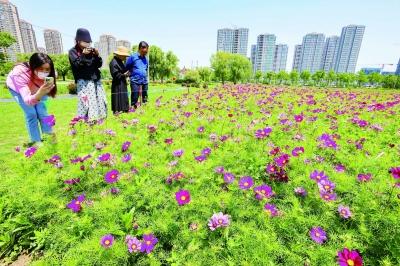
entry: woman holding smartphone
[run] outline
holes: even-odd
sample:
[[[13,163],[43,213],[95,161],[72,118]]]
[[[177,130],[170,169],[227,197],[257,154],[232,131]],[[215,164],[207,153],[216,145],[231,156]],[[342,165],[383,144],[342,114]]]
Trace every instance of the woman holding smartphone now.
[[[34,53],[30,58],[29,62],[16,65],[7,76],[6,84],[12,96],[22,109],[25,115],[26,124],[31,142],[29,145],[36,143],[40,143],[42,141],[41,134],[52,134],[52,127],[43,121],[48,116],[47,109],[44,103],[48,96],[55,97],[57,90],[55,79],[56,76],[53,62],[47,54],[41,53]],[[42,131],[39,130],[39,123]],[[45,81],[47,78],[48,82]]]
[[[98,120],[107,117],[107,111],[106,96],[101,81],[101,77],[99,68],[102,66],[102,60],[97,49],[91,47],[91,37],[89,31],[86,29],[81,28],[77,30],[75,39],[76,44],[69,52],[69,59],[77,88],[78,98],[79,98],[77,116],[86,117],[90,121]]]

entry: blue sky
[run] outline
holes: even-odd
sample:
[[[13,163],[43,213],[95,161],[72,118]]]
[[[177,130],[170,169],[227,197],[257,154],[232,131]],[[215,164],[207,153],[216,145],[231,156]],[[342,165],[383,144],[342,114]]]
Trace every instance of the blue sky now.
[[[257,35],[263,33],[274,33],[277,37],[277,42],[289,44],[288,64],[287,68],[291,69],[294,48],[295,44],[301,43],[303,35],[312,32],[321,32],[327,36],[340,34],[342,26],[350,24],[358,24],[367,25],[359,57],[357,68],[373,66],[390,63],[397,64],[400,56],[400,0],[337,0],[333,1],[311,0],[246,0],[204,0],[200,1],[168,0],[137,1],[127,0],[102,1],[88,0],[83,1],[71,0],[67,1],[57,0],[11,0],[18,8],[20,17],[34,24],[39,45],[44,47],[42,27],[56,29],[63,33],[63,40],[65,52],[72,46],[76,28],[85,27],[89,29],[94,40],[98,40],[98,36],[105,33],[113,34],[117,39],[126,39],[134,43],[145,40],[166,50],[172,50],[180,58],[180,66],[209,65],[209,58],[216,50],[217,28],[238,26],[236,27],[249,27],[249,47],[256,42]]]

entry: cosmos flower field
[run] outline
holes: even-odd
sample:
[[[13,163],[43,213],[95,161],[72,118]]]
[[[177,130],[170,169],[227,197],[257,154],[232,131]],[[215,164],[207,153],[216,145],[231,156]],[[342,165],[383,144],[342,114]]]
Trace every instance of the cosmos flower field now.
[[[32,265],[351,265],[400,265],[400,92],[385,90],[356,90],[270,87],[259,85],[225,85],[220,87],[179,94],[174,97],[160,97],[132,112],[115,116],[96,124],[79,117],[59,122],[56,117],[49,117],[48,124],[69,123],[69,130],[57,133],[57,143],[29,148],[17,147],[9,167],[16,177],[3,179],[0,193],[3,224],[0,245],[3,254],[9,254],[14,250],[28,250],[35,255]],[[7,230],[16,224],[22,225],[18,231]]]

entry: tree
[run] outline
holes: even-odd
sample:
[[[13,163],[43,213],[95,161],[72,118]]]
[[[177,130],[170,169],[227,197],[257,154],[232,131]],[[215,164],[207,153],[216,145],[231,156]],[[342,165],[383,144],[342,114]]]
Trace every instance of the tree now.
[[[290,74],[290,80],[292,85],[297,85],[299,80],[299,72],[298,74],[297,70],[293,70]]]
[[[66,54],[60,54],[58,55],[51,55],[51,57],[54,63],[55,68],[59,76],[61,76],[64,82],[66,76],[71,69],[71,68],[68,55]]]
[[[154,81],[159,77],[159,75],[163,68],[164,64],[164,53],[161,48],[158,47],[154,45],[149,49],[149,74],[153,82]]]
[[[325,73],[323,70],[319,70],[315,72],[312,76],[313,77],[311,77],[315,84],[315,85],[320,86],[321,86],[321,83],[323,79],[324,81]]]
[[[383,87],[388,88],[393,88],[399,87],[399,80],[398,76],[394,75],[384,75],[386,76],[383,76],[382,84],[383,82]]]
[[[196,70],[198,71],[200,78],[200,80],[206,84],[207,84],[211,81],[212,73],[213,73],[211,68],[207,67],[201,67]]]
[[[6,52],[4,51],[16,42],[16,40],[10,33],[2,31],[1,33],[0,31],[0,48],[3,48],[4,52],[1,52],[0,55],[0,63],[2,64],[6,62],[8,58],[8,56]]]
[[[193,70],[189,69],[191,70],[187,70],[184,76],[183,81],[187,86],[191,86],[198,87],[200,82],[200,76],[199,71],[195,69]]]
[[[175,54],[172,53],[174,52],[169,51],[165,54],[161,64],[161,68],[159,72],[159,74],[162,84],[165,78],[169,78],[176,74],[178,71],[178,64],[179,60]]]
[[[29,62],[30,56],[31,58],[32,53],[18,53],[17,56],[17,62],[20,63],[25,62]]]
[[[283,84],[285,84],[289,81],[290,77],[288,73],[285,71],[283,70],[281,71],[276,74],[276,78],[279,84],[285,83]]]
[[[368,78],[366,74],[364,73],[366,72],[360,71],[356,74],[356,78],[358,87],[360,87],[364,84],[368,82]]]
[[[254,75],[255,82],[258,83],[261,81],[262,77],[262,72],[259,70],[257,70]]]
[[[307,84],[309,81],[311,77],[311,73],[307,70],[304,70],[306,71],[301,72],[300,77],[302,81],[303,85],[307,85]]]
[[[230,71],[229,80],[236,84],[239,82],[243,82],[249,80],[251,76],[252,69],[251,62],[245,57],[239,54],[230,54],[228,58],[229,58],[229,69]]]
[[[230,73],[229,66],[229,54],[225,52],[217,52],[216,54],[212,55],[210,60],[211,62],[211,66],[214,71],[214,76],[224,84],[229,78]]]
[[[371,73],[367,75],[368,81],[371,85],[375,87],[375,86],[379,85],[382,80],[382,75],[378,73],[374,72],[372,73]]]
[[[271,71],[270,72],[266,72],[264,75],[264,81],[265,83],[271,85],[269,84],[273,84],[276,78],[276,73]]]
[[[330,70],[326,75],[326,79],[327,85],[329,88],[332,84],[332,82],[335,82],[337,78],[336,73],[332,70]]]

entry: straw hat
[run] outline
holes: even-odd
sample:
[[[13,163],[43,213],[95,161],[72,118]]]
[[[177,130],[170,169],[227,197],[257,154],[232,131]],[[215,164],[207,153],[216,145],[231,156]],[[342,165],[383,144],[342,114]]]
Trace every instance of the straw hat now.
[[[128,48],[122,46],[118,46],[116,51],[114,53],[115,55],[126,56],[128,57],[130,55],[129,50]]]

